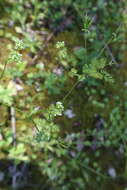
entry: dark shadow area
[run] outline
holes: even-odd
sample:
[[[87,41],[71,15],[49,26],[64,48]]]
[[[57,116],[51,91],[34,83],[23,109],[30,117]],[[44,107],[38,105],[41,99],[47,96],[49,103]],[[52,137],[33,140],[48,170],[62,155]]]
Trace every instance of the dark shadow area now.
[[[36,163],[32,162],[26,163],[27,162],[23,162],[17,165],[11,160],[4,159],[0,160],[0,190],[52,190],[52,188],[54,188],[50,182],[50,180],[46,175],[42,175],[42,174]],[[102,178],[102,181],[98,182],[97,183],[96,177],[97,177],[96,173],[90,171],[91,175],[91,184],[87,184],[86,189],[89,190],[96,190],[96,186],[100,187],[101,190],[105,189],[105,187],[114,190],[118,187],[119,187],[119,190],[121,190],[126,187],[127,183],[127,180],[121,175],[120,177],[120,175],[115,179],[113,178]],[[66,185],[67,184],[75,177],[73,176],[69,176],[69,178],[65,180]],[[62,188],[61,184],[60,187],[58,184],[57,189],[58,189]],[[79,177],[74,174],[77,179]],[[67,166],[67,164],[65,161],[65,165]],[[73,190],[71,187],[69,190]],[[104,153],[104,157],[106,156]],[[121,168],[123,167],[121,164]],[[105,171],[107,170],[105,167]],[[80,169],[83,170],[83,168]],[[106,176],[108,177],[110,175]],[[87,167],[86,170],[87,172]],[[68,171],[67,174],[68,176]]]
[[[27,164],[29,163],[22,162],[21,164],[17,165],[16,166],[12,160],[8,160],[2,159],[4,160],[0,160],[0,190],[19,190],[17,189],[26,190],[35,190],[40,189],[38,190],[44,189],[46,190],[47,188],[47,187],[45,188],[44,185],[41,187],[43,183],[44,177],[42,177],[41,172],[40,172],[38,167],[35,164],[31,163]]]

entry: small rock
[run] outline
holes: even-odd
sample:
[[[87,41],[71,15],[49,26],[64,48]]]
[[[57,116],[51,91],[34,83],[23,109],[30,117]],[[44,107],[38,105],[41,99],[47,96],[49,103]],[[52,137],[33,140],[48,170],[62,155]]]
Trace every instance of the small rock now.
[[[75,115],[71,109],[67,109],[64,113],[64,115],[71,119],[71,118],[75,117]]]
[[[75,155],[77,154],[73,151],[70,151],[70,155],[73,157],[77,156]]]
[[[44,68],[44,63],[43,62],[39,62],[36,67],[41,70],[45,69]]]
[[[3,137],[1,133],[0,134],[0,141],[3,140]]]
[[[4,179],[5,175],[1,170],[0,175],[0,181],[1,183]]]
[[[77,145],[77,149],[80,153],[83,149],[84,147],[84,144],[82,143],[78,143]]]
[[[108,170],[108,172],[109,176],[111,176],[114,180],[116,177],[116,170],[112,167],[111,166]]]
[[[53,74],[54,72],[57,76],[61,76],[63,73],[63,68],[56,68],[54,69],[53,70]]]
[[[23,89],[24,88],[20,85],[18,84],[15,84],[15,86],[17,90],[18,91],[22,91]]]

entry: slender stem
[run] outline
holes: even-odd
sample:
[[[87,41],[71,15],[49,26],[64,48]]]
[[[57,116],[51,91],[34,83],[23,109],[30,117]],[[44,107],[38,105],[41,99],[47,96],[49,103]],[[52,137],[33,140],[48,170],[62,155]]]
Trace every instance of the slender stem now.
[[[113,54],[108,45],[106,45],[107,47],[106,48],[111,58],[111,61],[118,64]]]
[[[101,52],[97,55],[96,59],[100,57],[109,44],[111,43],[112,39],[110,39],[106,42],[108,43],[105,43],[104,47],[99,51]]]
[[[109,179],[111,178],[101,173],[90,167],[82,164],[80,163],[79,162],[80,165],[88,170],[93,173],[103,178],[104,179]]]
[[[78,80],[72,87],[70,91],[66,94],[62,101],[64,103],[67,98],[71,93],[77,85],[79,82]]]
[[[87,27],[84,34],[85,38],[85,64],[87,64],[87,39],[86,36],[87,38],[86,33],[89,32],[89,27],[87,30]],[[87,22],[86,17],[87,17],[87,13],[86,12],[85,21],[86,22]]]
[[[71,93],[77,85],[79,83],[79,79],[72,87],[70,91],[67,93],[63,99],[63,104],[67,98]],[[86,35],[85,36],[85,52],[86,50],[85,55],[85,64],[87,64],[87,42]],[[85,33],[86,34],[86,30]],[[85,21],[86,23],[86,20]]]
[[[92,173],[97,175],[98,176],[99,176],[104,179],[110,179],[112,178],[106,175],[101,173],[102,172],[97,171],[93,168],[85,164],[84,163],[83,165],[81,160],[78,161],[77,159],[76,162],[77,160],[80,166],[88,170]],[[72,157],[68,156],[69,159],[72,159],[70,158]]]
[[[33,119],[32,120],[32,116],[29,120],[33,122],[31,123],[33,123],[35,128],[36,128],[39,133],[40,131],[37,126]],[[25,112],[20,109],[16,107],[17,108],[15,108],[18,112],[23,113]]]
[[[7,60],[4,65],[3,71],[2,72],[0,76],[0,81],[3,77],[7,66]]]
[[[100,52],[97,56],[96,58],[99,58],[107,47],[112,41],[114,39],[112,39],[114,37],[112,37],[109,39],[108,39],[104,46],[100,51]],[[115,33],[116,34],[122,26],[122,24],[120,24]]]
[[[16,122],[15,113],[15,109],[12,105],[10,108],[11,121],[11,125],[13,137],[13,144],[16,145]]]

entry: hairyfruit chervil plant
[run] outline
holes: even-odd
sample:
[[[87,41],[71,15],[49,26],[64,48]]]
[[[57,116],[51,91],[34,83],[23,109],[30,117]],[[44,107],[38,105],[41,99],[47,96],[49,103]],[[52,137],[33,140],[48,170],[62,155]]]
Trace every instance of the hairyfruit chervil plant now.
[[[100,167],[96,162],[94,163],[95,160],[90,162],[89,150],[91,151],[91,140],[89,143],[89,139],[91,136],[88,132],[88,141],[82,140],[82,134],[73,134],[69,136],[64,138],[60,138],[60,129],[53,121],[53,117],[57,115],[59,116],[59,109],[63,110],[63,105],[59,102],[55,104],[51,105],[51,108],[49,107],[48,111],[44,110],[35,110],[35,113],[28,113],[29,118],[33,123],[34,127],[36,128],[35,133],[32,137],[32,141],[27,140],[25,133],[22,140],[22,135],[17,141],[17,145],[10,150],[9,158],[16,160],[16,164],[27,160],[33,159],[40,167],[44,178],[43,184],[45,184],[45,187],[49,189],[74,189],[76,184],[80,189],[84,189],[87,184],[90,184],[92,175],[94,174],[98,177],[95,181],[99,180],[99,177],[106,179],[108,178],[100,172]],[[75,59],[76,69],[73,65],[73,69],[69,68],[71,76],[77,76],[78,78],[77,83],[88,80],[87,81],[91,82],[92,78],[104,80],[112,81],[111,75],[108,75],[108,72],[105,72],[104,67],[107,65],[108,61],[102,58],[97,58],[94,56],[89,58],[88,47],[85,47],[74,53],[77,54],[71,58]],[[62,66],[67,67],[67,62],[69,59],[69,57],[64,49],[65,49],[64,43],[59,42],[57,46],[60,51],[58,58]],[[88,26],[92,26],[93,21],[86,14],[84,31],[86,41],[86,37],[90,47],[91,47],[91,38],[94,43],[94,37],[90,38],[92,33]],[[6,146],[10,145],[11,147],[13,140],[11,130],[9,134],[5,135],[5,139],[9,139],[10,140]],[[38,117],[33,120],[34,114],[38,114],[38,112],[42,112],[44,119],[38,119]],[[92,142],[95,146],[98,141],[102,143],[103,140],[98,136],[97,141],[92,134],[92,139],[94,139]],[[27,149],[26,144],[31,147],[32,151],[31,158]],[[98,1],[99,5],[103,12],[103,4],[99,3],[102,1]],[[44,152],[44,155],[37,157],[38,153],[40,154],[40,152]],[[72,91],[71,89],[70,91],[64,99],[65,100]],[[88,148],[88,152],[84,151],[84,143],[85,145],[85,149]],[[79,144],[83,144],[83,148],[79,148]],[[30,137],[32,133],[30,129],[29,133]],[[99,156],[98,152],[94,155]],[[79,63],[79,61],[81,66],[76,65]],[[107,135],[102,135],[102,138],[106,136]],[[32,147],[30,142],[33,142]],[[100,145],[96,147],[99,149]],[[102,46],[99,50],[103,47],[104,43]],[[66,160],[66,166],[64,165]],[[67,183],[69,179],[70,183]],[[96,55],[99,53],[97,51]]]
[[[50,105],[52,106],[48,109],[48,119],[44,112],[44,115],[43,113],[44,119],[35,119],[34,122],[36,127],[37,133],[37,138],[35,138],[35,141],[32,141],[34,146],[35,142],[36,142],[36,151],[38,151],[42,146],[44,151],[48,149],[50,153],[49,163],[45,164],[44,165],[44,161],[40,161],[40,165],[42,170],[43,175],[47,175],[50,180],[50,185],[46,184],[47,187],[50,187],[55,189],[60,188],[61,185],[63,189],[68,189],[73,188],[76,184],[80,184],[79,190],[80,189],[84,189],[85,185],[89,184],[90,177],[93,173],[97,175],[97,180],[100,180],[100,178],[108,179],[109,178],[105,175],[101,173],[101,169],[95,161],[94,164],[95,169],[89,166],[89,152],[87,156],[83,153],[84,154],[79,153],[79,158],[74,150],[71,153],[71,149],[75,148],[75,139],[77,138],[78,134],[74,134],[73,138],[74,140],[74,145],[71,140],[70,144],[70,148],[68,145],[68,143],[66,143],[66,138],[62,138],[55,134],[53,133],[55,132],[55,133],[59,131],[57,127],[52,122],[53,117],[54,119],[54,112],[57,116],[54,105]],[[78,82],[84,80],[88,77],[93,77],[99,79],[103,79],[107,81],[112,82],[113,80],[109,74],[107,73],[109,72],[104,71],[104,67],[106,66],[106,61],[102,59],[98,60],[100,61],[95,60],[89,65],[84,68],[84,71],[82,75],[78,74],[78,71],[75,69],[71,70],[71,76],[73,74],[78,77]],[[77,180],[71,181],[71,183],[64,185],[67,177],[68,179],[70,176],[67,176],[67,166],[69,163],[72,170],[72,172],[69,168],[70,175],[71,175],[76,166],[77,175],[79,174],[79,170],[82,165],[80,164],[81,160],[79,159],[84,159],[84,155],[86,158],[84,168],[84,170],[82,170],[83,174],[81,172],[81,175]],[[60,62],[65,67],[67,67],[67,61],[69,57],[64,42],[58,42],[56,47],[60,50],[58,53],[58,58]],[[66,159],[67,164],[65,168],[61,162],[61,167],[57,168],[57,165],[63,158]],[[88,141],[88,139],[85,143],[83,139],[83,147],[85,146],[84,145],[91,148],[92,146],[91,142]],[[57,110],[59,106],[63,110],[62,104],[59,101],[56,105]],[[65,100],[72,90],[72,88],[64,99],[65,102]],[[74,159],[71,158],[72,163],[71,161],[70,163],[70,153],[73,158],[74,156]],[[46,134],[47,137],[45,137],[45,130],[47,131]],[[53,154],[55,154],[55,158],[51,156]],[[57,139],[51,138],[51,137],[57,137]],[[68,147],[70,150],[68,153]],[[60,159],[56,158],[60,156]],[[79,133],[79,139],[80,137],[81,133],[80,135]],[[59,105],[57,108],[57,104]],[[54,134],[53,136],[50,135]],[[87,167],[87,172],[86,170]]]
[[[35,134],[31,137],[32,131],[26,136],[25,134],[21,136],[17,134],[14,140],[14,131],[10,128],[11,129],[3,128],[1,129],[1,133],[5,135],[1,142],[1,148],[6,155],[10,159],[15,161],[13,167],[18,166],[22,161],[27,163],[33,160],[38,163],[43,175],[45,175],[49,178],[51,187],[56,188],[64,184],[66,180],[66,176],[67,168],[61,165],[60,170],[56,170],[57,165],[62,158],[62,157],[68,160],[68,164],[71,164],[72,171],[70,171],[70,176],[76,166],[77,160],[76,162],[75,155],[73,160],[70,156],[72,156],[73,158],[73,152],[69,156],[70,150],[68,153],[68,148],[72,149],[75,148],[74,144],[70,142],[70,144],[68,147],[68,139],[66,143],[66,138],[61,138],[59,135],[60,130],[58,126],[54,122],[54,118],[57,116],[61,116],[64,108],[61,102],[57,102],[55,105],[53,104],[46,110],[39,110],[39,113],[42,112],[44,119],[38,118],[33,119],[34,113],[24,116],[32,121],[35,128]],[[7,74],[10,78],[11,64],[16,63],[15,68],[22,72],[24,70],[26,63],[23,62],[21,58],[21,54],[17,51],[21,51],[24,47],[24,45],[22,41],[15,38],[14,39],[15,44],[14,49],[11,49],[9,56],[6,62],[5,62],[3,70],[1,74],[1,84],[3,79]],[[70,183],[63,186],[65,188],[72,188],[75,184],[79,184],[81,181],[80,190],[85,186],[85,183],[89,183],[89,172],[81,171],[85,174],[80,174],[85,176],[86,181],[84,184],[82,177]],[[47,155],[50,155],[52,161],[52,155],[55,160],[55,166],[51,165],[51,170],[48,169],[49,166],[45,164],[43,159],[47,159]],[[57,57],[61,60],[65,58],[64,53],[67,57],[67,52],[61,50],[61,48],[65,48],[63,41],[61,44],[60,41],[57,45],[58,50],[60,48],[60,55],[62,55]],[[81,80],[85,80],[85,73],[88,77],[91,74],[91,77],[95,77],[97,76],[92,74],[93,70],[89,70],[84,68],[85,71],[81,77],[77,73],[79,81]],[[101,67],[96,67],[93,63],[93,68],[98,75],[99,75],[98,69],[102,69],[106,66],[103,63]],[[38,157],[39,152],[41,152],[42,148],[45,154],[43,158]],[[4,102],[7,106],[14,107],[13,101],[9,102]],[[29,147],[33,153],[29,155],[29,151],[28,153],[27,149]],[[99,170],[94,172],[98,175],[102,175]],[[13,185],[18,186],[18,178]],[[85,162],[90,171],[90,169],[88,165],[89,159]],[[78,158],[78,160],[82,159],[79,157],[85,156],[81,154]],[[77,170],[77,176],[79,171],[79,163]],[[57,178],[61,179],[59,183],[57,183]],[[65,172],[61,174],[61,168]],[[16,174],[11,176],[13,180]],[[74,134],[74,137],[77,138],[77,134]],[[12,81],[14,76],[12,74]],[[56,154],[54,158],[54,153]],[[36,114],[38,113],[37,109]],[[39,163],[38,161],[39,158]]]

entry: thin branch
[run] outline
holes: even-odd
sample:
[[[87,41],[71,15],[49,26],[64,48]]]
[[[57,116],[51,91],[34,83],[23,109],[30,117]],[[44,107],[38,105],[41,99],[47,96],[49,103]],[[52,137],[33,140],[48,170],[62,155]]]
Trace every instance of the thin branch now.
[[[10,108],[11,121],[11,125],[13,136],[13,144],[16,145],[16,122],[15,113],[15,109],[12,105]]]
[[[3,71],[2,72],[0,76],[0,81],[3,77],[7,66],[7,60],[4,65]]]
[[[111,58],[114,63],[118,63],[117,62],[112,52],[107,44],[106,43],[106,48]]]

